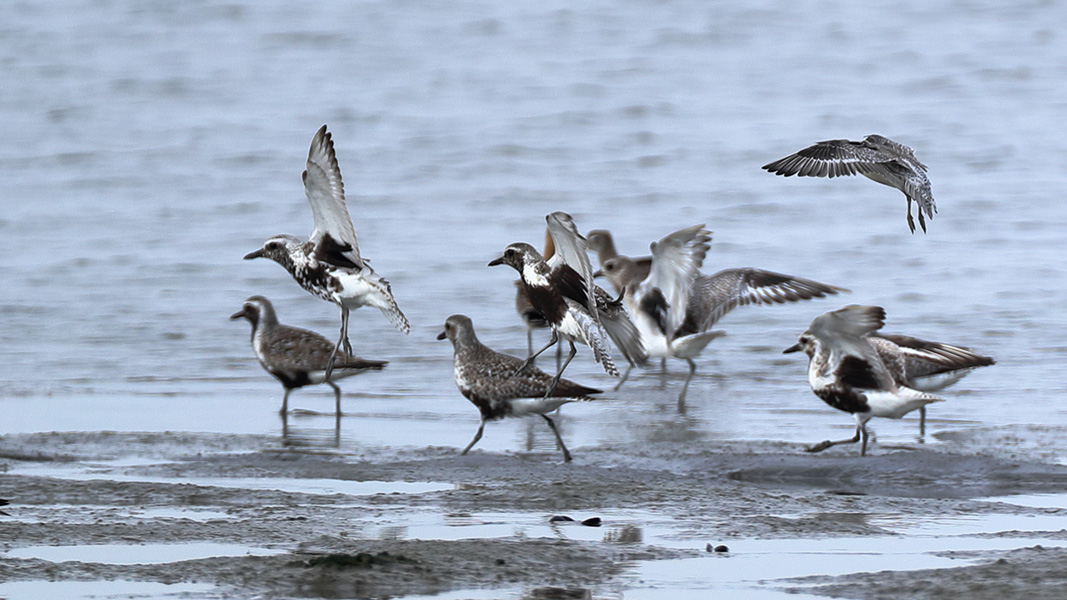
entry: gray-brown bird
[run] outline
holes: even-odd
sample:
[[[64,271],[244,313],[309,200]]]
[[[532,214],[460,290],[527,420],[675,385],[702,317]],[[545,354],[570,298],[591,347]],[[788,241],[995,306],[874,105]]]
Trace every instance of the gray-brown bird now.
[[[583,400],[591,400],[590,396],[602,392],[561,378],[550,391],[554,377],[531,365],[519,371],[524,362],[519,358],[497,352],[481,343],[476,336],[471,319],[458,313],[447,318],[442,332],[437,336],[438,340],[450,339],[454,349],[454,372],[456,384],[461,393],[477,407],[481,414],[480,425],[474,438],[461,453],[465,455],[482,437],[486,422],[507,417],[518,417],[537,414],[543,417],[553,432],[566,462],[572,459],[552,419],[547,414],[567,403]]]
[[[291,390],[305,386],[325,383],[334,389],[337,416],[341,414],[341,390],[333,381],[343,378],[354,376],[369,370],[380,370],[386,365],[386,361],[369,360],[345,355],[336,357],[330,377],[326,378],[326,372],[331,359],[335,354],[335,345],[318,333],[295,327],[280,324],[270,301],[262,296],[252,296],[245,301],[241,310],[229,318],[233,319],[246,318],[252,325],[251,341],[256,356],[263,368],[281,382],[284,388],[283,405],[279,412],[285,415]]]
[[[916,159],[912,148],[876,134],[866,136],[861,142],[841,139],[822,141],[762,167],[772,173],[785,176],[833,177],[860,174],[874,181],[897,189],[903,192],[907,200],[907,219],[910,230],[914,234],[915,226],[911,211],[911,204],[913,200],[917,203],[920,227],[926,232],[924,213],[932,219],[937,211],[925,165]]]

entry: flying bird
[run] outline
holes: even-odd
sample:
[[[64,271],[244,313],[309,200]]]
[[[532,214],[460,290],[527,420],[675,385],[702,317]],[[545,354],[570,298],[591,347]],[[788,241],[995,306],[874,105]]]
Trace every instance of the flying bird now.
[[[910,230],[914,234],[915,226],[911,211],[911,201],[917,202],[919,222],[924,234],[926,230],[924,214],[932,219],[937,211],[925,165],[916,159],[912,148],[876,134],[866,136],[861,142],[841,139],[823,141],[761,167],[777,175],[790,176],[833,177],[859,174],[879,183],[895,188],[903,192],[907,200],[907,219]]]

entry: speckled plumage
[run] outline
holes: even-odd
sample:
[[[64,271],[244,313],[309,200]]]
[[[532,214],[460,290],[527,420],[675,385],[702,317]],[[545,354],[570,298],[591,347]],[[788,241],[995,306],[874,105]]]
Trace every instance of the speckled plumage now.
[[[245,259],[270,258],[284,267],[303,288],[314,295],[337,305],[342,313],[340,337],[327,367],[327,373],[333,368],[337,350],[343,348],[350,356],[351,348],[348,338],[348,312],[367,305],[379,308],[395,327],[407,335],[411,327],[395,301],[389,282],[376,273],[360,253],[357,238],[346,204],[343,184],[331,135],[324,124],[313,137],[303,178],[305,192],[314,215],[315,228],[307,242],[290,235],[277,235],[265,241],[262,248],[245,255]]]
[[[530,365],[535,357],[562,338],[570,344],[570,352],[556,376],[557,381],[575,354],[575,342],[590,346],[596,360],[610,375],[619,376],[611,357],[607,339],[611,339],[631,363],[642,363],[648,358],[640,344],[640,337],[624,309],[605,292],[592,283],[592,268],[589,262],[584,238],[578,233],[571,216],[558,211],[547,216],[546,220],[553,244],[553,258],[548,262],[531,245],[524,243],[510,244],[501,256],[490,262],[489,266],[508,264],[521,275],[530,303],[552,327],[553,336],[549,344],[526,359],[522,368]]]
[[[481,343],[476,336],[471,320],[463,315],[452,315],[445,322],[444,330],[437,336],[439,340],[448,338],[452,343],[454,350],[454,372],[456,384],[461,393],[480,410],[481,424],[475,438],[462,453],[465,454],[480,439],[485,422],[511,416],[538,414],[544,417],[555,433],[566,460],[570,461],[570,455],[559,436],[553,421],[546,414],[567,403],[579,400],[591,400],[590,396],[602,392],[562,378],[552,387],[553,376],[533,366],[519,371],[524,361],[519,358],[497,352]]]
[[[913,200],[917,203],[920,226],[926,232],[925,215],[932,219],[937,210],[932,194],[926,166],[915,158],[912,148],[876,134],[866,136],[861,142],[841,139],[823,141],[761,167],[777,175],[790,176],[833,177],[859,174],[879,183],[898,189],[904,193],[908,206],[907,219],[910,230],[914,234],[915,227],[911,212],[911,204]]]
[[[334,390],[336,411],[340,416],[340,388],[333,382],[339,379],[360,374],[368,370],[381,370],[388,362],[347,356],[338,358],[328,379],[326,374],[327,366],[334,353],[335,345],[319,334],[308,330],[280,324],[272,305],[264,296],[252,296],[245,301],[241,311],[231,315],[231,319],[246,318],[252,325],[252,345],[257,358],[264,369],[281,382],[285,390],[281,412],[286,414],[288,396],[292,390],[303,386],[325,383]]]

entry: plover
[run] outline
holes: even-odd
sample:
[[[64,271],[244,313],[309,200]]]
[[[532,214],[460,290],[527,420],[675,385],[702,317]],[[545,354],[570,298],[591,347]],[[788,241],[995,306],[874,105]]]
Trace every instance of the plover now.
[[[616,249],[612,234],[607,230],[600,229],[587,232],[586,237],[589,249],[596,252],[600,270],[594,273],[594,277],[598,275],[604,275],[619,295],[623,293],[626,282],[602,270],[607,260],[620,256]],[[653,260],[651,256],[631,258],[636,268],[631,274],[631,278],[641,281],[647,277]]]
[[[976,368],[996,364],[993,358],[981,355],[967,348],[900,335],[882,334],[869,334],[868,339],[898,384],[923,392],[936,392],[953,385]],[[920,409],[920,439],[925,433],[926,407]]]
[[[386,361],[367,360],[350,356],[335,358],[336,347],[324,337],[312,331],[280,324],[270,301],[262,296],[252,296],[245,301],[240,311],[231,315],[231,319],[246,318],[252,325],[251,341],[256,356],[263,368],[281,382],[284,388],[283,404],[280,413],[286,414],[289,394],[294,389],[309,385],[325,383],[334,389],[337,416],[341,414],[341,390],[333,381],[363,373],[368,370],[380,370],[386,365]],[[328,362],[337,358],[332,373],[327,375]]]
[[[361,256],[354,227],[345,203],[344,188],[331,135],[324,124],[313,137],[303,177],[305,192],[313,212],[315,227],[307,242],[290,235],[277,235],[266,240],[262,248],[245,255],[244,259],[269,258],[281,264],[305,290],[338,306],[341,314],[340,337],[326,366],[327,378],[333,369],[338,351],[343,348],[347,355],[351,356],[351,346],[348,339],[349,312],[364,306],[378,307],[395,327],[406,334],[410,332],[410,324],[395,302],[389,283],[372,269],[367,258]]]
[[[918,205],[919,224],[926,233],[924,214],[932,219],[937,211],[925,165],[916,159],[912,148],[876,134],[866,136],[861,142],[841,139],[822,141],[788,156],[765,165],[761,168],[778,175],[791,176],[833,177],[860,174],[874,181],[897,189],[903,192],[907,200],[907,220],[912,234],[916,227],[910,210],[913,199]]]
[[[529,243],[513,243],[506,248],[503,255],[491,261],[488,266],[507,264],[520,273],[532,306],[543,315],[552,327],[552,337],[548,344],[527,358],[519,370],[529,366],[535,358],[562,338],[570,344],[569,352],[555,378],[557,382],[576,353],[575,341],[587,345],[592,349],[595,359],[610,375],[619,376],[611,356],[607,338],[613,341],[630,363],[642,364],[647,358],[640,341],[640,335],[620,302],[592,283],[592,268],[588,258],[585,239],[579,234],[571,216],[561,211],[547,215],[546,220],[554,247],[554,256],[547,262]]]
[[[783,353],[803,351],[809,356],[808,379],[812,391],[831,407],[853,414],[856,421],[856,432],[853,438],[835,441],[827,440],[807,448],[807,452],[819,452],[835,445],[862,441],[861,456],[866,454],[868,439],[866,424],[873,417],[900,419],[907,413],[943,399],[900,383],[871,342],[871,335],[884,325],[885,313],[883,307],[851,305],[816,317],[806,331],[800,335],[797,343],[785,349]]]
[[[754,268],[738,268],[726,269],[709,276],[700,274],[700,269],[710,245],[711,235],[701,224],[677,231],[652,244],[652,265],[648,278],[640,279],[641,269],[628,257],[618,256],[606,261],[603,269],[625,285],[624,299],[641,334],[643,345],[650,356],[685,360],[689,366],[689,373],[678,398],[679,409],[683,407],[689,384],[695,372],[696,364],[693,359],[701,353],[711,340],[725,333],[711,330],[716,322],[734,308],[748,304],[774,304],[818,298],[848,290],[810,280]],[[615,388],[619,387],[628,379],[629,369]]]
[[[558,379],[533,366],[518,371],[524,360],[497,352],[482,344],[477,338],[470,318],[459,314],[448,317],[437,340],[450,339],[454,348],[454,372],[456,384],[461,393],[477,407],[481,414],[480,425],[474,438],[460,454],[465,454],[481,439],[486,422],[510,416],[516,417],[536,414],[542,416],[552,430],[567,462],[572,458],[561,437],[554,422],[547,414],[567,403],[579,400],[591,400],[590,395],[602,393],[597,389],[586,387],[565,379]]]

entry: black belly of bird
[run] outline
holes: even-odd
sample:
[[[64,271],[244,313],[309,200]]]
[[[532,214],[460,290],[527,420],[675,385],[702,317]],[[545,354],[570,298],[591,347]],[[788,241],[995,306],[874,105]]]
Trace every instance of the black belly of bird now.
[[[460,392],[479,409],[482,419],[488,421],[502,419],[509,413],[509,404],[506,402],[497,402],[495,403],[488,399],[475,394],[472,390],[467,389]]]
[[[299,285],[312,294],[330,302],[334,302],[333,293],[342,291],[342,287],[339,280],[331,274],[323,263],[320,263],[318,268],[307,268],[301,269],[293,275]]]
[[[294,373],[290,373],[273,370],[268,371],[281,382],[284,387],[291,389],[302,387],[311,383],[307,372],[301,371]]]
[[[816,395],[833,408],[852,414],[869,412],[870,408],[865,396],[853,388],[832,386],[815,391]]]
[[[566,303],[561,293],[553,287],[537,286],[526,284],[527,293],[531,304],[537,311],[541,313],[549,324],[556,325],[561,323],[567,308]]]

